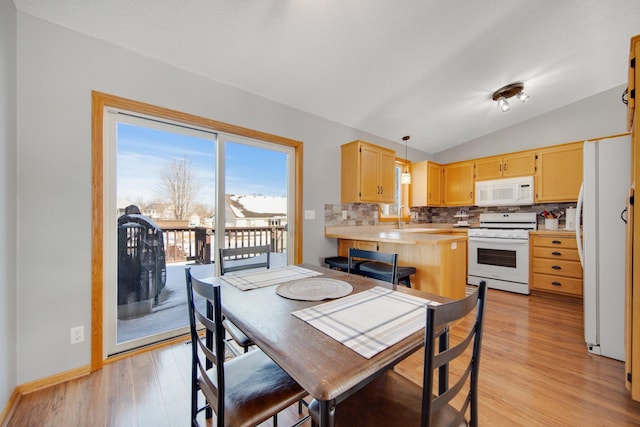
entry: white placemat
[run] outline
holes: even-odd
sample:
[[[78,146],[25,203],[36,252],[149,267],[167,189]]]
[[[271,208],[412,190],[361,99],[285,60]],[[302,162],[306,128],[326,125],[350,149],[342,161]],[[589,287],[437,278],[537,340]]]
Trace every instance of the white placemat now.
[[[365,357],[369,358],[425,327],[426,319],[426,305],[439,303],[381,287],[371,289],[336,300],[291,313]]]
[[[291,299],[307,301],[318,301],[328,299],[336,299],[347,295],[351,293],[353,288],[349,283],[340,280],[322,277],[317,277],[291,281],[280,285],[276,289],[276,293],[283,297]]]
[[[244,270],[228,273],[221,277],[224,281],[242,290],[249,290],[273,285],[300,279],[321,275],[322,273],[293,265],[289,265],[281,267],[268,269],[257,269]]]

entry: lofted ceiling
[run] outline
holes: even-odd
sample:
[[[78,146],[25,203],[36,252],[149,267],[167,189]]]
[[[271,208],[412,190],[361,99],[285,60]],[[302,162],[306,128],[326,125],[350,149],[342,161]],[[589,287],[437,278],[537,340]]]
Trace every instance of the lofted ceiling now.
[[[433,154],[626,83],[630,37],[640,32],[640,0],[217,0],[14,0],[17,10],[156,59],[188,71],[292,107],[402,144],[403,135],[411,135],[409,146]],[[511,110],[503,114],[491,98],[497,88],[521,80],[530,99],[524,104],[512,97]]]

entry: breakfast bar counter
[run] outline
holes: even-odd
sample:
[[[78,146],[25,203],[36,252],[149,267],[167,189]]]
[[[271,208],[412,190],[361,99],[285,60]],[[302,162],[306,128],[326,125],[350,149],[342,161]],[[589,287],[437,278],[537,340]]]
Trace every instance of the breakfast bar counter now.
[[[399,229],[391,226],[336,226],[325,228],[325,237],[338,239],[338,255],[348,257],[348,249],[353,247],[362,249],[393,253],[398,253],[398,266],[414,266],[418,272],[410,278],[412,287],[418,290],[456,299],[465,297],[467,274],[467,240],[466,229],[452,229],[451,226],[445,227],[409,227]]]

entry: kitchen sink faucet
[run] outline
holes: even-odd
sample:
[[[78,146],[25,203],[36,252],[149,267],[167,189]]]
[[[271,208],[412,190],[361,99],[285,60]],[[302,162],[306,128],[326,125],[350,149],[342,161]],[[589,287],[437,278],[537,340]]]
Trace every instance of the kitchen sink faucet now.
[[[404,228],[403,227],[403,223],[401,217],[402,207],[407,208],[409,211],[410,216],[412,214],[408,205],[400,205],[398,209],[398,229]]]

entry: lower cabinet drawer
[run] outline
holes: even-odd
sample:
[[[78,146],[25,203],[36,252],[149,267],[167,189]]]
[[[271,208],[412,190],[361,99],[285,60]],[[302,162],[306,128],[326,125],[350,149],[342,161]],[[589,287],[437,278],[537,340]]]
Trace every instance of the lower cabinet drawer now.
[[[556,259],[568,261],[579,261],[578,249],[557,248],[539,247],[533,247],[533,257],[537,258],[541,258]]]
[[[532,289],[536,289],[557,292],[577,296],[583,296],[583,283],[581,279],[554,276],[543,274],[539,274],[533,273],[533,281],[530,285]]]
[[[558,276],[569,277],[581,279],[582,277],[582,268],[579,262],[548,259],[534,258],[532,264],[532,269],[533,273],[540,273]]]

